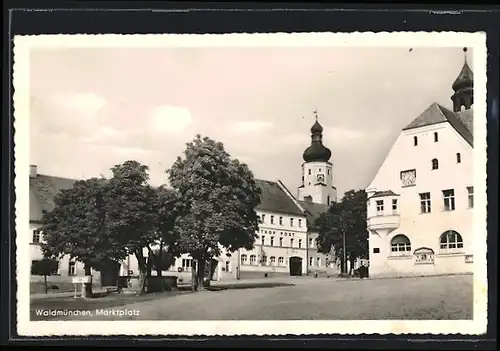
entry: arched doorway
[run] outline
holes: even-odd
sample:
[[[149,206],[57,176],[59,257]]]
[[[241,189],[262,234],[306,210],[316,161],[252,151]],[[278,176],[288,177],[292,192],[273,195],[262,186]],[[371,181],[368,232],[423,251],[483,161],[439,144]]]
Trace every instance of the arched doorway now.
[[[289,265],[290,275],[293,276],[298,276],[302,275],[302,258],[294,256],[289,258]]]
[[[210,264],[210,272],[209,274],[210,280],[217,280],[218,276],[217,272],[218,260],[214,259],[211,259]]]

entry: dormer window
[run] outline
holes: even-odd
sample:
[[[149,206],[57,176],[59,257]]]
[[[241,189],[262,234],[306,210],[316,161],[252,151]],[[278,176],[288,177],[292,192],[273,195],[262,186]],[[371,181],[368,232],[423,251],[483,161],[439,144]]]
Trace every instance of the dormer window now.
[[[439,166],[438,164],[438,160],[437,159],[433,159],[432,162],[432,170],[437,170]]]
[[[434,132],[434,142],[438,142],[438,132]]]
[[[419,145],[418,144],[418,140],[417,136],[415,136],[413,137],[414,145],[415,146]]]

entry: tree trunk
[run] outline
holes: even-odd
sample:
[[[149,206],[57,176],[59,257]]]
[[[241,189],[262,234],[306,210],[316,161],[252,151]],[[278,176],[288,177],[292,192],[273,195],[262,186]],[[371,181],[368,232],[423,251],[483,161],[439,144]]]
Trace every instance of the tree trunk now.
[[[159,254],[157,258],[156,259],[156,268],[157,276],[161,277],[162,276],[163,264],[163,240],[160,241],[159,250]]]
[[[45,294],[48,294],[48,285],[47,280],[47,276],[45,273],[44,278]]]
[[[137,259],[138,263],[139,273],[139,283],[136,292],[137,295],[141,295],[144,294],[147,274],[147,266],[145,257],[144,257],[142,252],[142,248],[135,251],[135,255]]]
[[[204,290],[205,288],[204,282],[205,272],[206,261],[204,259],[201,259],[197,260],[197,285],[199,290]]]
[[[340,260],[341,271],[341,275],[345,275],[347,270],[346,264],[346,260],[345,262],[343,255]]]
[[[350,258],[350,270],[349,274],[352,275],[353,275],[354,269],[355,260],[354,258]]]
[[[86,263],[84,263],[84,270],[85,276],[89,276],[90,278],[90,282],[84,284],[85,286],[85,297],[90,298],[91,298],[93,294],[92,287],[92,281],[91,268],[90,264]]]
[[[191,265],[191,282],[192,290],[193,292],[197,290],[197,273],[195,267],[195,263],[198,261],[194,259],[193,258]],[[198,266],[197,263],[196,266]]]

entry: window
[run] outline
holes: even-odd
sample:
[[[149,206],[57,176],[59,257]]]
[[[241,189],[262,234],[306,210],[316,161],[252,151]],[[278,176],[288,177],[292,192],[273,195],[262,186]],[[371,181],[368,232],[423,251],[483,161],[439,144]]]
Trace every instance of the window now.
[[[302,220],[300,219],[298,219],[298,227],[302,227]]]
[[[283,225],[283,217],[280,216],[279,219],[279,225]]]
[[[271,237],[270,240],[270,245],[273,246],[274,246],[274,237]]]
[[[329,176],[330,172],[330,169],[327,169],[327,173]]]
[[[278,266],[284,266],[284,259],[283,257],[279,257],[278,260]]]
[[[265,256],[262,256],[262,265],[265,265],[263,266],[267,265],[267,256],[263,255]]]
[[[434,142],[438,142],[438,132],[434,132]]]
[[[290,246],[293,247],[294,240],[292,237],[290,240]]]
[[[290,226],[293,227],[294,225],[294,219],[292,218],[290,218]]]
[[[302,176],[302,185],[304,182],[304,176]]]
[[[461,163],[461,155],[462,154],[458,153],[456,155],[456,161],[457,163]]]
[[[256,256],[254,255],[250,255],[250,265],[255,265],[256,263]]]
[[[450,211],[455,210],[455,205],[454,190],[452,189],[448,189],[450,190],[444,190],[443,192],[444,206],[444,210],[446,211]]]
[[[231,271],[230,268],[230,261],[226,261],[225,264],[225,270],[226,272],[230,272]]]
[[[373,248],[373,253],[375,254],[380,253],[380,248]]]
[[[444,232],[440,237],[440,249],[443,250],[454,250],[463,248],[463,240],[461,236],[458,232],[451,230]]]
[[[397,199],[393,199],[392,202],[392,208],[393,214],[396,214],[397,212],[398,201]]]
[[[274,224],[274,217],[272,214],[270,217],[270,223],[273,224]]]
[[[33,236],[32,240],[33,240],[32,242],[36,244],[40,243],[41,237],[41,231],[37,229],[36,228],[33,232]]]
[[[313,257],[309,257],[309,266],[311,266],[312,267],[314,263]]]
[[[418,144],[418,140],[417,136],[414,136],[413,138],[414,146],[417,146]]]
[[[261,219],[262,223],[265,223],[265,214],[262,214]]]
[[[319,267],[321,266],[321,257],[316,257],[316,266]]]
[[[377,215],[382,215],[383,213],[384,207],[383,200],[376,200],[376,209]]]
[[[279,240],[279,246],[282,247],[283,245],[283,238],[280,237]]]
[[[420,248],[416,250],[415,249],[414,256],[415,260],[415,264],[434,264],[434,252],[432,249],[428,248]]]
[[[270,263],[271,265],[275,265],[276,261],[276,258],[273,256],[271,256],[270,259]]]
[[[438,160],[436,159],[432,159],[432,170],[435,170],[439,168]]]
[[[408,252],[412,251],[411,250],[411,244],[409,239],[405,235],[399,234],[394,237],[391,241],[391,254],[394,255],[408,255]]]
[[[471,186],[469,187],[467,187],[468,195],[468,206],[469,208],[473,208],[474,206],[474,194],[473,187]]]
[[[311,169],[308,169],[308,175],[311,175]]]
[[[299,239],[298,242],[298,247],[301,248],[302,244],[302,239]]]
[[[194,265],[192,259],[182,259],[182,266],[183,270],[187,270],[187,271],[191,270],[191,267],[195,268],[194,267]]]
[[[74,261],[70,261],[69,263],[68,272],[68,276],[72,276],[76,275],[76,262]]]
[[[418,195],[420,195],[421,213],[430,213],[431,211],[431,202],[430,193],[426,192],[428,193],[422,193]]]
[[[313,239],[311,238],[309,238],[309,247],[311,248],[315,247],[313,245]]]
[[[265,245],[265,236],[262,236],[261,239],[261,245]]]
[[[245,265],[246,263],[247,265],[247,256],[246,254],[242,254],[241,257],[241,264]]]
[[[330,205],[330,197],[328,194],[327,199],[327,205]]]

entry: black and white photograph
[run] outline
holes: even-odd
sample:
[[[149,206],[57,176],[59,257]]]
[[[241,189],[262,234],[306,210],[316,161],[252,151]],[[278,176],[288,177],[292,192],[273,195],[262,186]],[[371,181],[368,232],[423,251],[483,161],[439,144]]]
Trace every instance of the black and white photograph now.
[[[478,334],[486,331],[487,282],[486,261],[486,38],[482,33],[338,33],[191,35],[44,35],[14,37],[14,100],[18,330],[21,335],[194,335],[363,333]]]

